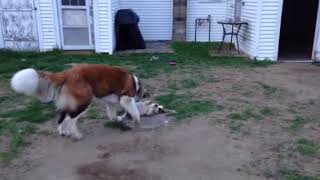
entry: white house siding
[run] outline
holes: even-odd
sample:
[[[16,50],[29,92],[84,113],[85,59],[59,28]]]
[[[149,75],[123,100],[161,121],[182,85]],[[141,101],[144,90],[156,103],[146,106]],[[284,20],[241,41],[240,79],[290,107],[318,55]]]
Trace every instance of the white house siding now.
[[[259,0],[246,0],[244,6],[242,6],[241,13],[241,20],[244,21],[248,23],[248,25],[242,26],[239,36],[239,44],[241,51],[242,51],[247,54],[252,58],[256,57],[257,55],[258,42],[259,30],[259,13],[260,13],[259,9],[261,4],[260,4]],[[234,1],[230,1],[228,2],[227,11],[227,18],[234,18]]]
[[[145,40],[171,40],[172,38],[173,8],[173,0],[159,0],[155,1],[151,0],[119,0],[121,9],[133,9],[140,17],[139,27]]]
[[[261,7],[260,13],[261,11],[261,13],[258,20],[260,21],[259,30],[258,41],[257,58],[262,60],[265,59],[273,60],[277,60],[278,52],[279,37],[280,25],[281,18],[282,6],[282,1],[278,0],[262,0]]]
[[[111,23],[111,27],[112,43],[112,50],[114,50],[116,46],[115,29],[114,31],[115,18],[116,14],[120,7],[119,0],[112,0],[111,3],[111,11],[112,15],[111,19],[112,17],[111,21],[112,19]]]
[[[212,20],[211,29],[211,41],[220,41],[222,38],[222,34],[223,30],[221,25],[217,24],[217,21],[226,19],[227,2],[226,0],[222,0],[214,2],[209,2],[211,1],[205,2],[206,1],[201,2],[200,0],[188,0],[187,3],[187,37],[186,36],[187,41],[194,41],[195,37],[195,19],[200,17],[201,18],[207,18],[208,15],[211,15]],[[198,25],[197,36],[197,41],[208,41],[208,25],[207,23],[199,27]]]
[[[57,26],[56,26],[58,19],[57,15],[55,11],[57,10],[56,4],[54,0],[38,0],[38,11],[37,11],[39,38],[40,50],[42,51],[46,51],[51,50],[54,48],[58,48],[59,46],[59,30]]]
[[[4,43],[2,33],[2,27],[0,24],[0,48],[4,48]]]
[[[101,53],[108,53],[112,54],[113,50],[112,39],[112,32],[113,30],[111,29],[112,21],[111,4],[110,0],[95,0],[93,1],[94,15],[94,22],[95,42],[95,48],[96,52]]]

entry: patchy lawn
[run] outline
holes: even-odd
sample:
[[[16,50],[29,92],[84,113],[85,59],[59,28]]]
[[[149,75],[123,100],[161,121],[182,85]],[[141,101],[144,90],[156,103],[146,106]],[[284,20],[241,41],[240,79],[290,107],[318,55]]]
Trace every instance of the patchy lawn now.
[[[317,180],[320,176],[320,131],[319,110],[320,100],[319,67],[303,64],[273,64],[269,62],[258,62],[243,58],[209,57],[209,50],[216,48],[217,44],[201,43],[176,43],[172,45],[176,54],[141,54],[117,56],[99,55],[70,55],[57,51],[45,53],[18,53],[7,51],[0,51],[0,145],[0,175],[7,179],[45,179],[50,176],[60,179],[68,179],[72,178],[100,180],[109,179],[216,179],[226,180],[235,179],[239,180],[256,179]],[[167,108],[176,110],[178,113],[171,115],[177,120],[168,127],[149,131],[138,131],[125,129],[118,124],[107,121],[103,106],[94,102],[79,124],[86,138],[79,142],[58,136],[56,130],[55,109],[50,105],[43,105],[33,98],[17,95],[10,90],[9,81],[13,73],[23,68],[32,67],[40,70],[59,71],[69,68],[71,63],[99,63],[126,67],[141,78],[152,98]],[[178,61],[176,66],[169,66],[171,60]]]

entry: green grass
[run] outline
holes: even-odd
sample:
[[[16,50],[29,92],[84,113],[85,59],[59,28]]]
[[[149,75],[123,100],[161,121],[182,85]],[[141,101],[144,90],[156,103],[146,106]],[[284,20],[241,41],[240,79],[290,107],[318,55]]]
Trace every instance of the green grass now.
[[[123,56],[113,56],[100,54],[84,55],[78,55],[64,54],[60,51],[49,52],[45,53],[21,52],[14,52],[6,50],[0,50],[0,74],[7,78],[11,77],[13,73],[24,68],[32,67],[39,70],[60,71],[68,68],[70,63],[89,63],[106,64],[120,66],[126,66],[141,77],[145,78],[152,77],[161,73],[169,73],[175,71],[176,67],[187,66],[195,66],[199,67],[216,66],[245,67],[266,67],[274,63],[263,61],[255,61],[245,58],[228,58],[210,57],[208,51],[216,47],[216,43],[173,43],[172,46],[176,53],[174,54],[135,54]],[[177,61],[177,66],[171,66],[167,63],[172,60]],[[149,60],[152,56],[156,56],[160,59],[156,61]]]
[[[176,90],[180,89],[180,86],[177,80],[171,80],[170,82],[169,80],[167,87],[168,89],[176,91]]]
[[[19,123],[12,121],[1,120],[0,123],[0,135],[4,135],[9,137],[10,138],[10,142],[6,151],[2,152],[0,152],[0,161],[7,162],[9,162],[17,156],[21,148],[29,143],[26,141],[26,137],[32,133],[34,132],[34,128],[32,124],[24,123]]]
[[[274,109],[275,108],[267,107],[263,107],[263,108],[259,110],[260,114],[262,114],[264,116],[271,116],[275,114]]]
[[[311,157],[320,157],[320,145],[315,142],[311,140],[303,139],[299,139],[296,144],[296,151],[300,153],[301,155]]]
[[[319,177],[304,175],[296,171],[284,170],[282,170],[280,171],[281,179],[286,180],[320,180],[320,177]]]
[[[276,93],[278,89],[275,87],[269,85],[262,82],[255,82],[262,87],[264,94],[264,95],[269,96],[270,96]]]
[[[89,119],[95,119],[99,117],[99,111],[97,105],[93,104],[91,104],[90,107],[89,107],[87,112],[86,115]]]
[[[43,104],[39,101],[35,99],[32,99],[26,106],[22,108],[18,108],[4,113],[0,114],[2,118],[7,118],[13,121],[18,122],[27,122],[38,123],[42,123],[47,121],[55,116],[54,107],[51,105],[47,104]]]
[[[186,74],[184,78],[180,80],[169,80],[167,84],[167,88],[174,91],[184,89],[190,89],[198,87],[206,83],[210,83],[217,82],[217,81],[218,80],[213,77],[206,77],[206,76],[202,71],[198,72],[194,69],[190,70],[186,70],[185,72],[180,72]],[[191,73],[193,74],[190,74]]]
[[[247,121],[252,119],[257,120],[261,120],[266,117],[274,115],[274,109],[269,107],[264,107],[262,108],[257,110],[252,108],[248,108],[240,112],[231,113],[227,116],[228,120],[228,124],[229,128],[233,130],[237,130]]]
[[[214,66],[218,66],[241,67],[266,67],[275,63],[268,61],[256,61],[250,60],[247,58],[238,58],[240,57],[235,58],[229,57],[230,58],[224,57],[210,57],[209,52],[210,50],[217,49],[219,45],[219,43],[196,43],[182,42],[172,43],[172,47],[178,55],[178,60],[183,59],[183,63],[190,64],[198,66],[206,66],[210,65]]]
[[[168,73],[176,69],[172,67],[166,62],[160,61],[150,61],[151,54],[139,54],[124,56],[112,56],[100,54],[86,55],[77,55],[58,53],[54,53],[50,52],[46,53],[39,53],[7,52],[0,52],[0,73],[3,77],[7,78],[11,77],[13,73],[24,68],[32,67],[41,70],[54,71],[52,72],[64,70],[70,67],[69,63],[80,63],[101,64],[105,64],[117,66],[124,66],[134,72],[139,76],[145,78],[152,77],[161,73]],[[172,59],[168,54],[160,55],[165,59]],[[172,57],[173,60],[176,57]]]
[[[181,87],[186,89],[198,87],[200,83],[200,82],[194,79],[185,79],[181,81]]]
[[[314,119],[301,117],[300,116],[296,116],[298,117],[295,117],[289,126],[289,130],[292,131],[296,131],[302,128],[307,124],[314,121]]]
[[[167,88],[172,91],[176,91],[182,89],[190,89],[195,88],[199,86],[201,82],[195,79],[189,78],[188,79],[184,79],[180,81],[176,80],[172,81],[169,81],[167,85]]]
[[[10,144],[8,146],[4,151],[0,152],[0,161],[6,162],[10,162],[14,158],[18,156],[18,154],[22,147],[28,144],[27,140],[26,140],[29,135],[35,132],[34,124],[42,123],[47,121],[53,118],[55,114],[54,112],[54,108],[50,105],[45,104],[41,104],[38,100],[32,99],[25,97],[25,105],[20,105],[18,106],[14,103],[19,103],[11,101],[20,99],[20,97],[12,96],[1,102],[1,106],[11,110],[6,111],[3,108],[0,113],[0,136],[4,136],[10,140]]]
[[[198,115],[203,115],[208,113],[222,110],[224,108],[221,106],[216,104],[215,102],[206,100],[196,100],[192,99],[192,97],[185,95],[168,94],[166,95],[157,96],[156,99],[160,104],[163,104],[166,109],[171,109],[177,111],[177,113],[173,115],[179,120],[192,117]]]
[[[230,119],[239,120],[247,120],[252,118],[258,120],[262,119],[262,116],[260,114],[256,113],[254,109],[249,108],[239,113],[232,113],[228,115],[229,120]]]

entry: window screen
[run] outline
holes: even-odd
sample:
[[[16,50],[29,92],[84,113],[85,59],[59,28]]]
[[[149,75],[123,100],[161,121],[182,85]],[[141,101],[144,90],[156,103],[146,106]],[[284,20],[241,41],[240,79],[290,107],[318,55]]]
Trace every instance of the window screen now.
[[[71,6],[85,6],[85,0],[63,0],[61,1],[62,5],[66,6],[70,5]]]

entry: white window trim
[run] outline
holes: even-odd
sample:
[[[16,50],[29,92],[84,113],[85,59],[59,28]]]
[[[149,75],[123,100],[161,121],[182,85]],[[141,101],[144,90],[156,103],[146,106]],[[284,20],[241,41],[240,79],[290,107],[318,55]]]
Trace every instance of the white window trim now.
[[[101,52],[100,47],[100,40],[99,25],[99,21],[98,23],[99,17],[98,19],[99,14],[98,1],[100,0],[94,0],[93,3],[93,17],[94,15],[93,20],[94,25],[93,28],[94,26],[95,42],[95,51],[96,53],[100,53]]]
[[[0,22],[1,23],[0,26],[0,48],[4,48],[4,42],[3,35],[2,26],[2,22]],[[2,12],[0,10],[0,18],[2,16]]]
[[[275,44],[275,48],[274,59],[276,62],[278,59],[279,52],[280,36],[281,27],[282,19],[283,4],[283,0],[279,0],[281,1],[278,3],[280,3],[278,13],[277,26],[276,33],[275,42],[276,40]]]
[[[60,25],[59,12],[58,7],[59,9],[58,2],[60,0],[54,1],[56,0],[53,0],[53,6],[54,22],[55,28],[56,42],[58,47],[56,48],[62,49],[62,43],[61,38],[62,36],[60,30]]]
[[[319,58],[317,54],[319,54],[318,49],[320,49],[320,24],[319,26],[320,22],[320,4],[319,2],[318,9],[316,24],[316,28],[315,31],[314,40],[312,54],[312,59],[315,61],[317,61],[317,58]]]
[[[113,46],[114,40],[113,31],[114,33],[113,29],[114,31],[114,25],[112,19],[113,19],[112,14],[112,5],[111,1],[113,0],[108,1],[109,3],[109,30],[110,36],[109,34],[110,38],[110,45],[109,54],[112,55],[114,50]]]
[[[34,7],[36,8],[35,12],[36,20],[37,31],[38,41],[39,50],[42,52],[45,51],[43,40],[42,26],[39,5],[39,0],[34,0]]]

